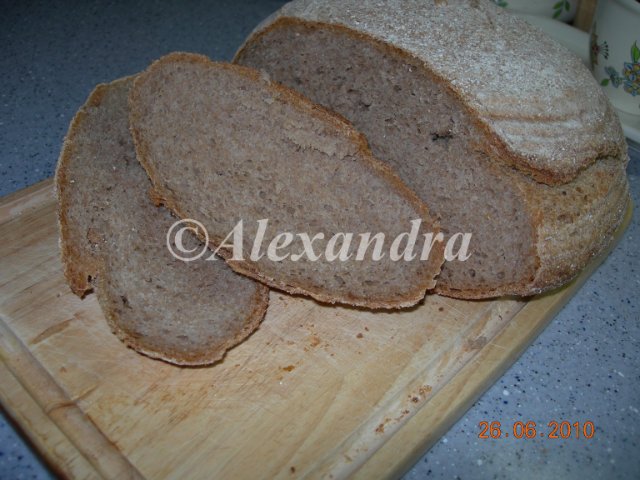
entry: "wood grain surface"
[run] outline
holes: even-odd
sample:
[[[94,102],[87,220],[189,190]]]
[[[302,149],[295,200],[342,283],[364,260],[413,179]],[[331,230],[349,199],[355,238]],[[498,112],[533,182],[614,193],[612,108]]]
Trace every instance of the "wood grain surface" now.
[[[576,281],[558,291],[526,301],[517,298],[469,302],[430,295],[417,308],[395,313],[326,306],[307,299],[272,291],[268,313],[260,329],[212,368],[181,368],[147,358],[127,349],[109,330],[93,295],[81,300],[70,292],[61,273],[52,183],[47,181],[1,200],[0,207],[0,402],[54,469],[71,478],[297,478],[396,477],[409,468],[517,358],[606,256],[606,252],[594,261]],[[630,207],[618,239],[630,218]]]

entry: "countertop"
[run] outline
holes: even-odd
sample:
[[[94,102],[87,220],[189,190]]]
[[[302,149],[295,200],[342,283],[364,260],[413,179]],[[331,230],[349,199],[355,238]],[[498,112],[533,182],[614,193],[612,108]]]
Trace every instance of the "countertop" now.
[[[637,208],[630,226],[616,250],[508,372],[474,404],[461,420],[406,474],[406,479],[431,478],[566,478],[640,478],[640,470],[640,270],[640,220]],[[285,2],[277,0],[214,1],[28,2],[4,1],[0,18],[0,36],[3,47],[0,53],[0,195],[8,194],[52,175],[69,121],[95,84],[138,72],[159,56],[177,50],[200,52],[218,60],[229,60],[244,38],[258,22]],[[545,426],[550,421],[593,422],[596,428],[593,439],[551,440],[547,438],[486,440],[478,439],[480,421],[499,421],[508,426],[517,421],[533,421]],[[52,474],[4,414],[0,420],[0,478],[54,478]],[[634,205],[640,205],[640,147],[634,145],[628,170]]]

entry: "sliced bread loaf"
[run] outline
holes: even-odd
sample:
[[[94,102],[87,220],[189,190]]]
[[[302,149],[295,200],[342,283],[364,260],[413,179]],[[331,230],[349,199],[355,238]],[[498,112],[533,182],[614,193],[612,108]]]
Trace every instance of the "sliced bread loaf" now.
[[[182,365],[198,365],[211,363],[221,359],[225,351],[241,341],[257,328],[265,313],[268,301],[268,289],[262,285],[235,273],[222,260],[186,263],[173,257],[166,246],[166,233],[176,220],[167,210],[155,206],[148,197],[150,182],[137,160],[128,127],[127,99],[134,78],[126,78],[96,88],[72,121],[56,170],[56,188],[59,204],[60,241],[65,275],[73,291],[80,296],[94,290],[111,329],[125,344],[149,356]],[[185,240],[190,248],[195,248],[197,241],[194,236]]]
[[[578,58],[531,26],[488,1],[450,0],[397,0],[382,3],[374,0],[297,0],[289,3],[259,26],[236,55],[235,62],[255,68],[349,119],[368,139],[374,155],[393,167],[410,188],[440,217],[443,232],[472,232],[471,257],[465,262],[446,262],[435,291],[456,297],[479,298],[508,294],[531,295],[560,285],[574,277],[586,263],[609,243],[621,220],[629,198],[625,167],[628,160],[625,141],[616,114],[597,84]]]
[[[392,260],[391,241],[411,229],[413,219],[421,223],[418,235],[440,232],[423,203],[384,165],[373,158],[364,139],[350,124],[291,90],[274,83],[250,68],[212,62],[201,55],[175,53],[158,60],[136,79],[130,98],[130,123],[138,158],[151,179],[157,196],[180,217],[196,219],[206,226],[212,248],[218,248],[233,269],[284,291],[308,295],[325,302],[337,302],[373,308],[394,308],[414,305],[434,284],[443,260],[443,243],[436,243],[427,260],[420,260],[420,250],[413,260]],[[383,258],[375,259],[372,248],[358,260],[357,250],[365,233],[385,235]],[[228,236],[243,221],[242,248],[234,260]],[[289,245],[270,256],[267,248],[280,240],[287,245],[285,234],[292,235]],[[261,243],[257,221],[268,220]],[[313,240],[311,252],[306,248],[301,235]],[[256,245],[263,245],[257,256],[250,256]],[[341,252],[346,253],[341,260],[330,257]]]

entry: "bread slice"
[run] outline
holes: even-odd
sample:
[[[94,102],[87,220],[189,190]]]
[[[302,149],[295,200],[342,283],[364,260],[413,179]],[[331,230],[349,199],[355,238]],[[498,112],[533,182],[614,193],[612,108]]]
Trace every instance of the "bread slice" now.
[[[166,233],[176,220],[167,210],[155,206],[148,197],[149,180],[137,160],[128,128],[127,97],[134,79],[130,77],[97,87],[72,121],[58,163],[55,181],[59,207],[60,242],[65,275],[73,292],[80,296],[94,290],[111,329],[128,346],[146,355],[180,365],[202,365],[221,360],[225,351],[241,341],[257,328],[267,308],[268,288],[235,273],[222,260],[186,262],[173,258],[166,245]],[[187,247],[196,248],[195,236],[188,241]]]
[[[158,60],[137,78],[130,96],[130,123],[138,158],[151,178],[156,193],[170,209],[182,218],[191,218],[202,222],[207,229],[212,247],[218,248],[233,269],[284,291],[307,295],[324,302],[336,302],[372,308],[394,308],[414,305],[433,286],[443,260],[443,246],[438,242],[426,261],[420,260],[420,250],[413,260],[392,261],[390,247],[393,239],[411,229],[413,219],[421,222],[419,234],[440,232],[425,206],[387,167],[373,158],[363,137],[344,120],[309,101],[291,90],[271,82],[254,70],[228,64],[215,63],[200,55],[175,53]],[[373,246],[359,261],[356,254],[362,234],[385,234],[384,258],[373,259]],[[277,261],[264,253],[276,237],[289,232],[293,237],[291,245],[277,253],[287,257]],[[231,239],[224,240],[243,221],[242,259],[232,259]],[[262,242],[261,259],[250,255],[258,235],[258,220],[269,220]],[[343,246],[349,258],[332,260],[325,254],[335,234],[336,240],[329,253],[338,253]],[[321,234],[313,243],[311,255],[306,254],[301,233],[311,239]],[[354,237],[350,243],[344,240],[349,233]]]
[[[606,97],[579,59],[524,21],[486,1],[397,0],[384,5],[372,0],[295,0],[260,24],[237,54],[234,62],[261,70],[286,85],[346,117],[367,137],[375,156],[394,168],[403,181],[440,217],[443,232],[472,232],[471,257],[465,262],[446,262],[438,279],[437,292],[461,298],[482,298],[508,294],[531,295],[559,286],[574,277],[592,257],[605,248],[622,219],[629,197],[625,169],[628,158],[620,124]]]

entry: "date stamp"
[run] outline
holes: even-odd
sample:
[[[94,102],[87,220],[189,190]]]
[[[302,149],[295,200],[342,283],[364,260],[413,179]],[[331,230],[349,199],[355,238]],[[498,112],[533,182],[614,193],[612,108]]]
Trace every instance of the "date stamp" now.
[[[512,437],[518,439],[548,438],[549,439],[581,439],[579,438],[589,439],[593,438],[595,434],[595,427],[593,421],[577,422],[561,421],[551,420],[546,426],[542,426],[533,421],[517,421],[509,426],[503,426],[500,421],[483,421],[479,422],[480,433],[478,434],[478,438],[483,439],[499,439]]]

